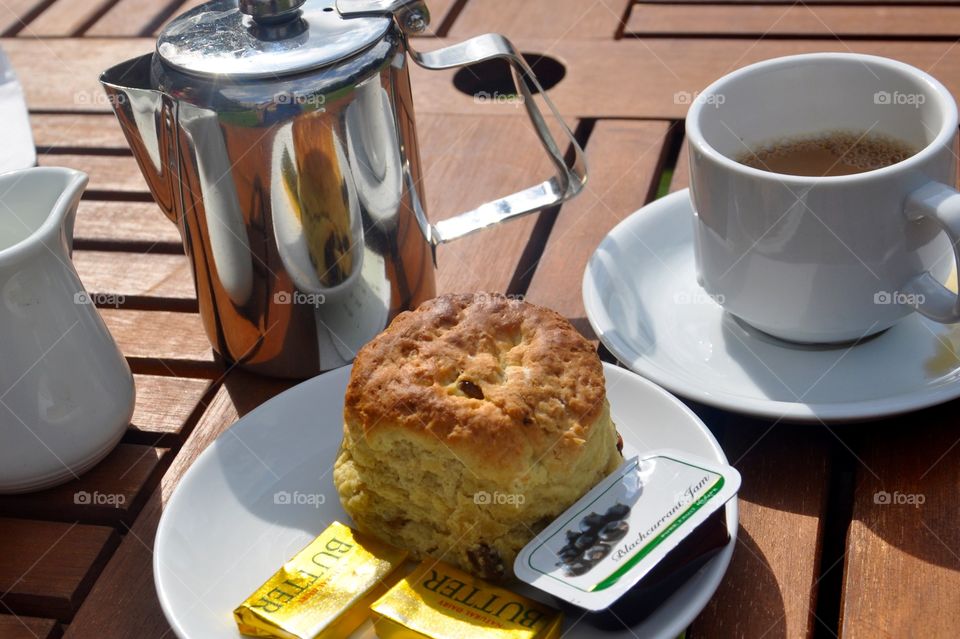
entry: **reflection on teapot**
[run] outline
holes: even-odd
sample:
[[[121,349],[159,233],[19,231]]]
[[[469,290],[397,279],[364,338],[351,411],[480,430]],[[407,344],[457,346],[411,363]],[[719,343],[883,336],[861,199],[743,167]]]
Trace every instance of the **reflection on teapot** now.
[[[351,203],[344,177],[340,169],[345,158],[341,143],[335,138],[333,130],[323,119],[324,114],[319,112],[295,121],[292,127],[294,152],[298,169],[292,174],[289,155],[284,154],[283,177],[288,191],[297,194],[291,200],[299,215],[310,258],[323,288],[333,288],[345,282],[358,268],[357,254],[363,242],[362,230],[356,205]]]
[[[220,282],[232,302],[239,307],[249,302],[253,289],[253,267],[250,247],[238,193],[230,171],[230,159],[216,113],[185,104],[180,110],[179,119],[191,148],[205,149],[204,153],[197,155],[197,168],[201,184],[211,184],[217,187],[203,189],[200,194],[204,209],[208,213],[207,228],[210,238],[211,257]]]
[[[357,86],[357,98],[346,110],[346,131],[351,170],[357,183],[360,200],[371,223],[380,229],[389,231],[396,222],[402,190],[402,162],[395,123],[391,113],[390,99],[385,89],[374,79]]]

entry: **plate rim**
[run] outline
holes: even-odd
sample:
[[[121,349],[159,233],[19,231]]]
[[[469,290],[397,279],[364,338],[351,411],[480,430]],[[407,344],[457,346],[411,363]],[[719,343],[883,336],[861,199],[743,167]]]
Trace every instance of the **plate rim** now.
[[[912,392],[878,399],[809,404],[799,402],[747,397],[707,391],[687,381],[638,353],[626,341],[613,337],[608,327],[613,327],[613,323],[594,285],[591,273],[596,256],[613,235],[640,222],[640,215],[663,214],[663,210],[683,206],[692,214],[688,187],[648,203],[627,216],[607,233],[589,258],[582,277],[581,292],[588,322],[602,343],[629,370],[677,395],[726,411],[784,422],[810,424],[839,423],[856,423],[874,419],[902,415],[941,404],[960,397],[960,383],[947,384],[924,392]],[[917,321],[917,314],[911,314],[902,321]]]
[[[349,364],[303,381],[268,400],[240,418],[220,433],[194,460],[177,483],[163,507],[154,538],[152,564],[154,588],[164,616],[179,639],[194,639],[175,615],[162,583],[163,566],[162,551],[162,540],[171,534],[165,531],[172,525],[169,513],[175,510],[174,506],[188,494],[181,489],[194,474],[203,472],[202,467],[209,463],[203,460],[214,457],[219,442],[231,431],[246,422],[257,422],[259,412],[267,414],[274,409],[272,405],[281,403],[285,395],[305,386],[322,383],[322,379],[336,375],[348,375],[353,365]],[[727,572],[738,539],[739,521],[739,496],[735,496],[725,504],[727,525],[731,540],[722,549],[693,575],[691,579],[716,563],[719,567],[719,575],[715,582],[696,592],[694,597],[687,600],[690,613],[675,616],[664,627],[663,637],[674,637],[687,628],[703,610],[715,594]],[[605,378],[605,385],[610,383],[607,379],[608,374],[624,377],[647,388],[678,409],[700,432],[720,462],[729,464],[725,453],[716,438],[701,419],[681,400],[667,390],[627,368],[606,362],[602,362]],[[657,607],[659,608],[672,599],[672,595]]]

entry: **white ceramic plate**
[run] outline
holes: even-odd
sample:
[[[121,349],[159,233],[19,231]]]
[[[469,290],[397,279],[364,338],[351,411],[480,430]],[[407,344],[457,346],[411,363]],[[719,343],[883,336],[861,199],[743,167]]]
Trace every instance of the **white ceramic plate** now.
[[[589,322],[603,343],[630,369],[676,393],[719,408],[778,420],[809,421],[855,421],[908,412],[960,397],[960,325],[944,326],[914,313],[882,334],[857,345],[827,348],[792,345],[765,335],[736,320],[704,292],[696,281],[693,245],[692,212],[687,189],[653,202],[627,218],[605,237],[588,263],[583,280],[583,296]]]
[[[331,474],[342,431],[342,401],[350,373],[347,366],[302,383],[249,413],[203,452],[184,476],[166,506],[157,533],[154,551],[155,584],[165,615],[181,639],[240,639],[231,611],[286,561],[334,520],[350,523],[338,500]],[[604,365],[613,416],[625,441],[625,453],[661,448],[675,448],[727,463],[721,448],[700,420],[676,398],[625,369]],[[642,624],[618,633],[602,633],[588,626],[573,627],[564,637],[571,639],[605,636],[674,639],[701,611],[715,591],[729,563],[735,543],[738,524],[737,504],[735,498],[725,507],[731,542]],[[355,633],[354,637],[374,638],[369,622]]]

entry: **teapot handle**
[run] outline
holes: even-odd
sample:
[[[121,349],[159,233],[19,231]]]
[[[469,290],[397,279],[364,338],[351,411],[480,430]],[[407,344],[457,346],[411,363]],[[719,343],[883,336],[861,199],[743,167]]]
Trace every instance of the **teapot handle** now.
[[[498,34],[485,34],[445,48],[429,52],[418,52],[408,46],[411,57],[418,65],[431,70],[447,69],[494,59],[505,59],[512,65],[515,86],[523,98],[523,103],[545,151],[556,168],[556,175],[541,183],[499,199],[488,202],[474,209],[441,221],[432,226],[430,240],[433,245],[441,244],[520,216],[545,209],[563,202],[579,193],[585,184],[587,171],[585,154],[553,103],[546,94],[529,65],[506,38]],[[528,82],[535,87],[564,132],[574,155],[569,162],[548,128],[541,111],[534,100]]]
[[[544,149],[556,168],[556,175],[541,183],[431,225],[426,223],[426,216],[417,198],[413,198],[415,213],[422,226],[429,232],[429,241],[435,246],[517,217],[551,207],[563,202],[579,193],[585,184],[587,171],[585,154],[524,58],[506,38],[498,34],[485,34],[448,47],[428,52],[415,51],[407,40],[407,49],[415,63],[428,70],[442,70],[497,59],[507,60],[513,68],[513,80]],[[337,10],[343,17],[392,16],[405,36],[423,32],[429,24],[429,12],[424,0],[337,0]],[[549,129],[527,83],[535,87],[552,114],[558,121],[571,146],[573,156],[568,163]]]

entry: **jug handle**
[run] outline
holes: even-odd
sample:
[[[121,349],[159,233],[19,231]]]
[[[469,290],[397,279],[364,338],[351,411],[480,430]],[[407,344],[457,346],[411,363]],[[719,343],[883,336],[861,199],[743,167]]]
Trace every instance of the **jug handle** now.
[[[545,151],[556,168],[556,175],[541,183],[482,205],[474,209],[443,220],[430,227],[430,242],[435,245],[451,241],[505,221],[560,204],[580,192],[586,183],[587,171],[585,154],[556,107],[543,89],[532,70],[510,41],[498,34],[485,34],[445,48],[429,52],[419,52],[408,46],[411,57],[419,66],[432,70],[448,69],[494,59],[505,59],[512,65],[514,84],[523,97],[523,103]],[[537,105],[524,77],[535,87],[566,136],[573,155],[568,162],[547,125],[542,112]]]

